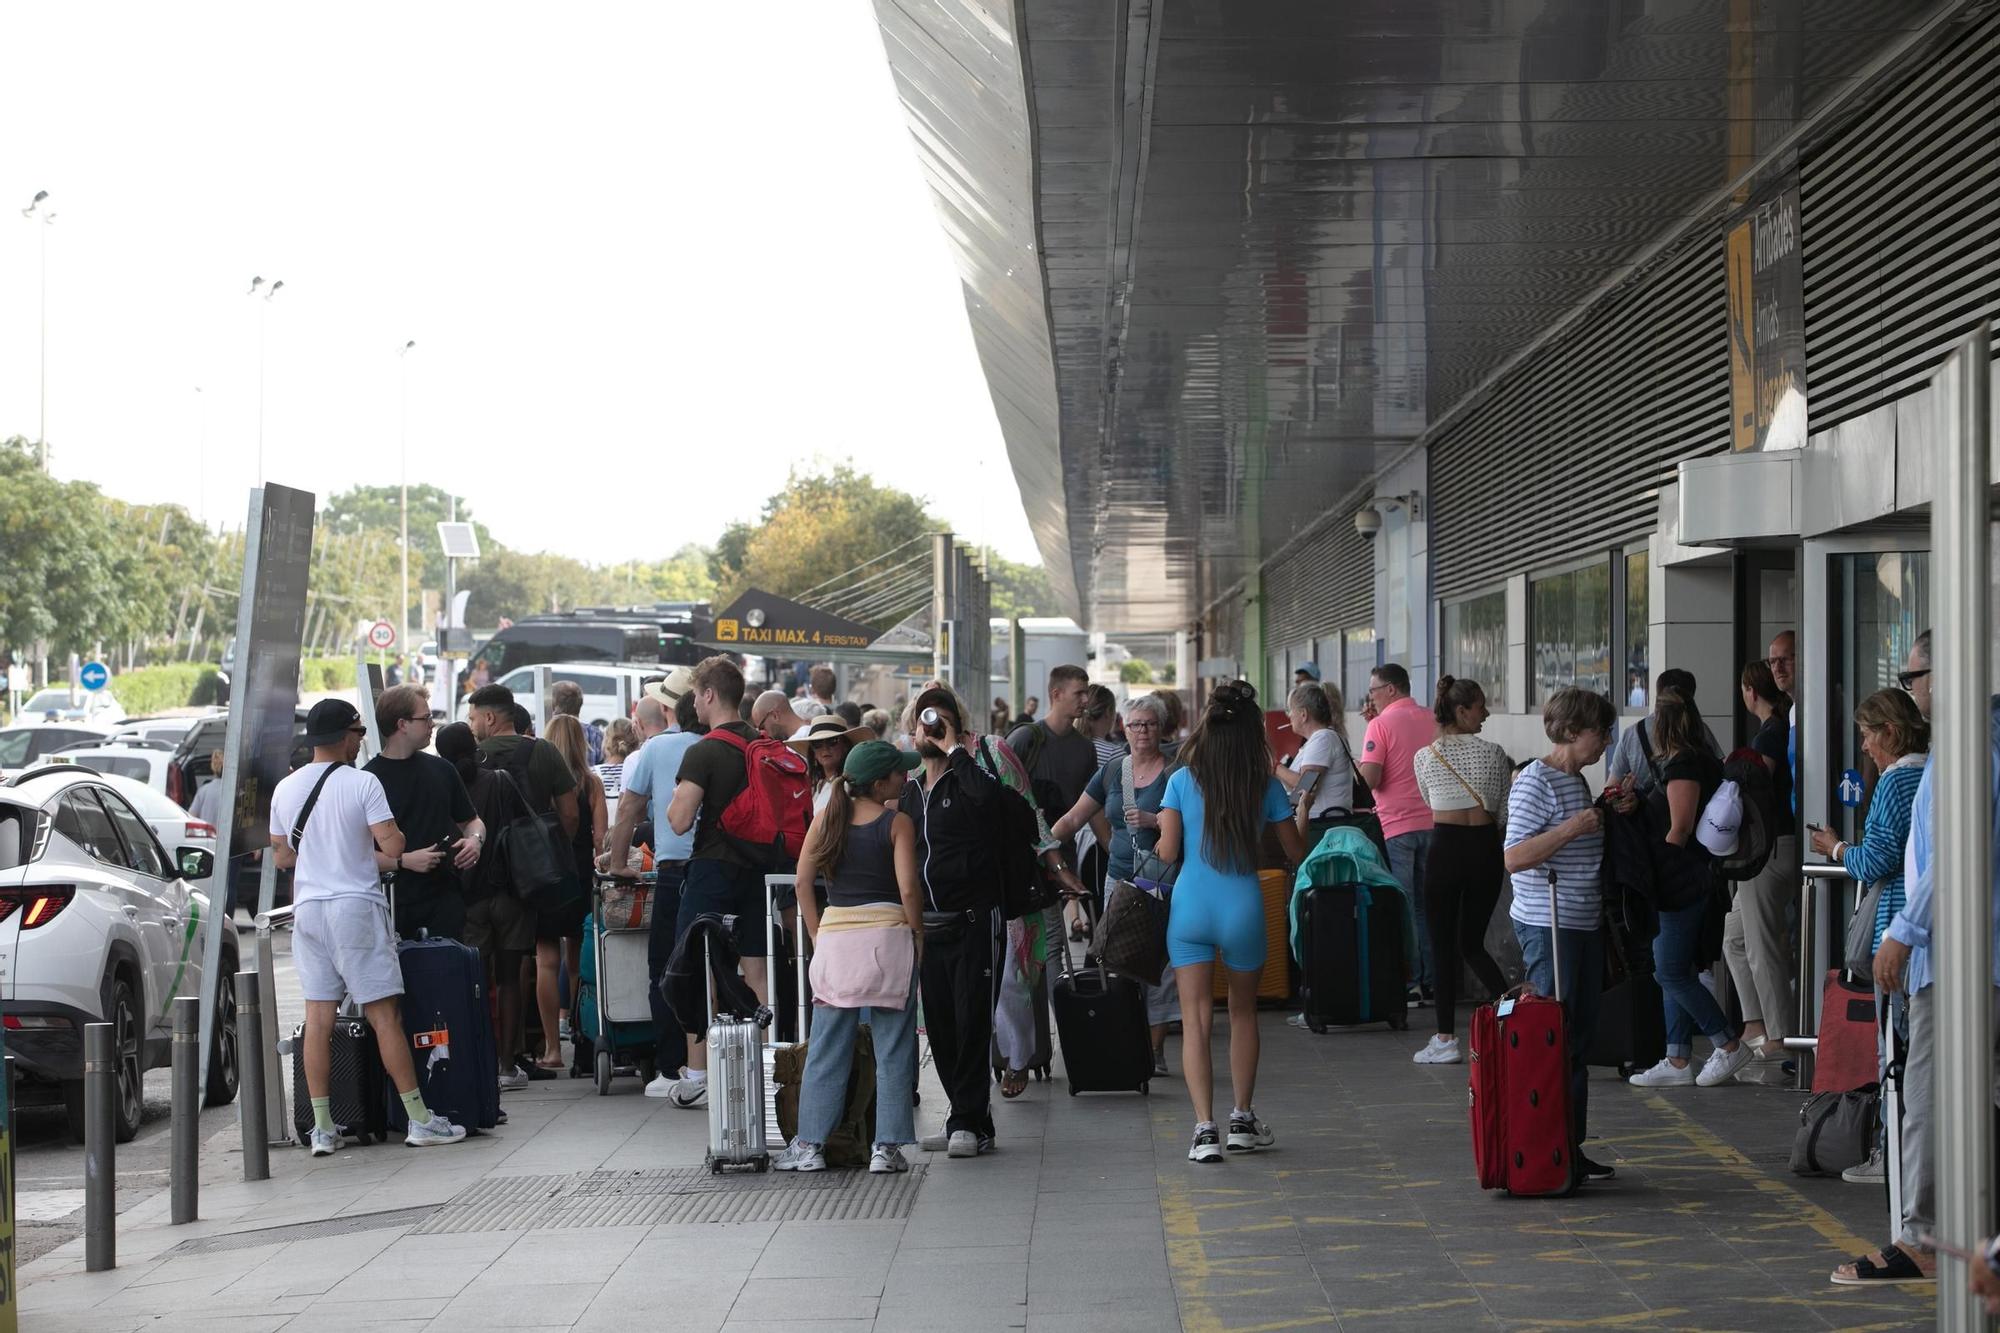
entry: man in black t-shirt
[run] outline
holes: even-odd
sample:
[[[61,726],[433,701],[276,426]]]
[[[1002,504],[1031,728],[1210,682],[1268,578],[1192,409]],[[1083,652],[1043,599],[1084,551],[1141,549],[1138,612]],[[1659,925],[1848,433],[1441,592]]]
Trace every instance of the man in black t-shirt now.
[[[745,683],[740,669],[727,656],[713,656],[694,667],[692,695],[696,713],[711,733],[693,745],[683,757],[666,820],[676,836],[694,830],[695,838],[684,881],[676,931],[677,942],[699,916],[712,913],[736,918],[734,934],[742,962],[742,974],[762,1002],[768,1002],[765,929],[766,905],[763,871],[751,862],[721,828],[721,814],[748,784],[744,752],[713,734],[724,730],[748,743],[762,738],[757,730],[740,719]],[[687,1073],[667,1094],[671,1103],[685,1109],[706,1105],[706,1051],[703,1033],[689,1032]]]
[[[383,751],[364,766],[381,784],[407,844],[395,871],[395,927],[401,939],[417,939],[424,931],[434,937],[461,939],[464,933],[465,905],[458,873],[478,863],[487,834],[453,765],[424,750],[430,742],[433,720],[427,691],[403,684],[384,691],[375,702]]]
[[[1074,726],[1089,687],[1087,672],[1080,666],[1060,665],[1052,669],[1048,681],[1048,707],[1044,719],[1025,721],[1006,737],[1006,743],[1021,762],[1035,786],[1038,804],[1051,827],[1071,810],[1100,766],[1094,744]],[[1064,862],[1073,865],[1073,855],[1066,849]]]

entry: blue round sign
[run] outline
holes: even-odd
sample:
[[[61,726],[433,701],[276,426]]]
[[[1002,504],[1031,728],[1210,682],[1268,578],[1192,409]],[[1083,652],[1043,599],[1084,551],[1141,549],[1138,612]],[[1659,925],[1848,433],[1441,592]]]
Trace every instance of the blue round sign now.
[[[1843,771],[1838,789],[1840,802],[1844,807],[1852,809],[1860,805],[1864,792],[1864,788],[1861,776],[1857,770],[1851,768]]]
[[[108,667],[102,662],[93,661],[83,665],[79,673],[79,682],[85,690],[95,692],[103,689],[109,684],[110,674]]]

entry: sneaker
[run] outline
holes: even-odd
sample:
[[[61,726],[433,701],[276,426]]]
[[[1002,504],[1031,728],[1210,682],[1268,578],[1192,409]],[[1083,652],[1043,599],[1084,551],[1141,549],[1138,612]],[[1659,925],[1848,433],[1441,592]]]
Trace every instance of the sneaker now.
[[[1695,1081],[1700,1087],[1713,1087],[1731,1081],[1754,1057],[1754,1053],[1746,1042],[1739,1042],[1735,1051],[1731,1052],[1718,1048],[1709,1057]]]
[[[979,1136],[970,1131],[957,1131],[950,1134],[947,1147],[948,1156],[952,1158],[969,1158],[977,1156],[981,1150]]]
[[[1797,1065],[1788,1060],[1770,1060],[1759,1058],[1747,1062],[1735,1076],[1734,1082],[1746,1085],[1783,1088],[1791,1086]]]
[[[498,1087],[503,1092],[517,1090],[527,1087],[531,1081],[528,1076],[516,1067],[500,1074],[498,1078]]]
[[[424,1122],[411,1121],[405,1141],[407,1146],[418,1147],[440,1146],[458,1142],[466,1138],[467,1130],[463,1127],[454,1124],[434,1111],[429,1120]]]
[[[1310,1030],[1310,1025],[1304,1011],[1288,1016],[1285,1021],[1287,1025],[1296,1028]]]
[[[992,1134],[981,1134],[976,1136],[976,1155],[984,1155],[995,1150],[997,1143],[996,1136]]]
[[[1274,1142],[1274,1135],[1267,1124],[1253,1114],[1244,1118],[1231,1114],[1228,1130],[1227,1145],[1230,1152],[1243,1152],[1271,1146]]]
[[[1222,1161],[1224,1156],[1217,1130],[1212,1124],[1205,1124],[1196,1128],[1188,1155],[1191,1162],[1198,1163],[1210,1163]]]
[[[556,1079],[559,1075],[559,1071],[541,1066],[530,1059],[515,1063],[515,1070],[531,1081],[544,1081]]]
[[[874,1145],[868,1169],[871,1174],[890,1174],[903,1173],[909,1171],[909,1165],[897,1144],[878,1143]]]
[[[1583,1179],[1587,1181],[1602,1181],[1615,1179],[1615,1168],[1598,1162],[1579,1151],[1577,1157]]]
[[[495,1114],[495,1119],[496,1127],[507,1125],[509,1118],[508,1112],[504,1109],[498,1109]]]
[[[670,1098],[672,1091],[679,1081],[676,1076],[662,1072],[657,1074],[648,1082],[643,1090],[643,1095],[650,1098]]]
[[[1421,989],[1416,986],[1409,986],[1406,991],[1406,1009],[1416,1009],[1423,1006],[1423,995]]]
[[[1463,1060],[1460,1044],[1456,1038],[1433,1035],[1426,1046],[1412,1056],[1413,1063],[1427,1065],[1458,1064]]]
[[[1691,1064],[1677,1067],[1668,1060],[1663,1058],[1649,1069],[1632,1074],[1627,1081],[1633,1086],[1653,1088],[1695,1086],[1696,1074]]]
[[[671,1104],[680,1109],[693,1109],[707,1106],[708,1084],[705,1077],[698,1079],[689,1076],[686,1070],[681,1077],[674,1081],[666,1094]]]
[[[1878,1149],[1864,1162],[1850,1167],[1843,1171],[1841,1177],[1844,1182],[1862,1184],[1880,1184],[1886,1179],[1886,1162],[1884,1154]]]
[[[1153,1058],[1153,1065],[1152,1076],[1156,1078],[1170,1078],[1170,1072],[1164,1051],[1155,1051]]]
[[[923,1136],[920,1140],[918,1145],[921,1151],[928,1153],[945,1152],[949,1149],[951,1136],[948,1131],[942,1130]]]
[[[315,1127],[310,1133],[309,1138],[310,1155],[314,1157],[330,1156],[342,1146],[340,1137],[335,1133]]]
[[[827,1166],[822,1146],[796,1138],[772,1161],[772,1169],[778,1171],[803,1172],[815,1172],[827,1170]]]
[[[1424,1007],[1434,1007],[1436,1003],[1436,995],[1434,987],[1426,985],[1421,988],[1421,999]]]

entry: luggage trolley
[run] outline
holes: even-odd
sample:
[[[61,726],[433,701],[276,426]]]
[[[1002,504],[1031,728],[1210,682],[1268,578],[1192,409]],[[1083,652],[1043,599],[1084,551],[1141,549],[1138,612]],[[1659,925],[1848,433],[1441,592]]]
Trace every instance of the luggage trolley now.
[[[581,1029],[594,1038],[594,1078],[599,1095],[608,1095],[615,1075],[628,1072],[649,1078],[658,1036],[652,1020],[648,947],[657,887],[657,871],[622,878],[600,873],[593,877],[591,910],[581,971]]]

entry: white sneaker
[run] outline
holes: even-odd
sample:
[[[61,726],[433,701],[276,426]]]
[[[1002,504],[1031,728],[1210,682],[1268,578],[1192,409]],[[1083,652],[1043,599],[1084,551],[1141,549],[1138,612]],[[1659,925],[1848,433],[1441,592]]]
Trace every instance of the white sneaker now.
[[[674,1080],[666,1094],[672,1105],[681,1109],[692,1109],[706,1106],[708,1097],[708,1084],[705,1076],[698,1079],[691,1077],[688,1071],[684,1070],[681,1078]]]
[[[1227,1147],[1230,1152],[1243,1152],[1271,1146],[1276,1139],[1270,1127],[1253,1113],[1246,1117],[1231,1116],[1228,1124]]]
[[[1301,1012],[1287,1016],[1286,1025],[1296,1028],[1309,1030],[1309,1023],[1305,1013]]]
[[[1756,1056],[1746,1042],[1739,1042],[1735,1051],[1729,1052],[1717,1047],[1705,1063],[1696,1080],[1697,1086],[1712,1087],[1728,1082]]]
[[[1456,1038],[1434,1034],[1426,1046],[1412,1056],[1413,1063],[1427,1065],[1459,1064],[1463,1059],[1460,1044]]]
[[[918,1145],[921,1151],[928,1153],[944,1152],[948,1151],[951,1145],[951,1136],[947,1131],[941,1130],[934,1133],[923,1136],[920,1140]]]
[[[500,1074],[498,1078],[498,1087],[503,1092],[522,1089],[528,1086],[531,1081],[527,1075],[517,1069],[511,1069]]]
[[[1878,1149],[1872,1153],[1867,1161],[1848,1168],[1842,1172],[1842,1180],[1848,1183],[1869,1184],[1880,1184],[1886,1179],[1886,1162],[1884,1154]]]
[[[335,1133],[315,1128],[310,1131],[309,1140],[310,1155],[314,1157],[330,1156],[342,1146],[341,1138]]]
[[[822,1147],[796,1138],[772,1161],[772,1169],[779,1171],[802,1172],[815,1172],[827,1170],[827,1166]]]
[[[1196,1128],[1188,1155],[1191,1162],[1203,1164],[1220,1162],[1225,1158],[1216,1127],[1212,1124],[1204,1124]]]
[[[977,1156],[980,1150],[979,1136],[970,1131],[958,1131],[951,1134],[948,1141],[947,1155],[952,1158],[971,1158]]]
[[[909,1165],[903,1155],[899,1146],[895,1144],[879,1143],[874,1145],[868,1170],[872,1174],[888,1174],[903,1173],[909,1171]]]
[[[643,1090],[643,1096],[661,1099],[669,1098],[678,1080],[674,1075],[662,1072],[657,1074],[648,1082]]]
[[[441,1146],[462,1141],[467,1135],[467,1129],[454,1124],[434,1111],[429,1120],[424,1122],[411,1121],[405,1141],[407,1146],[418,1147]]]
[[[1696,1082],[1696,1075],[1691,1065],[1676,1067],[1667,1059],[1663,1058],[1655,1066],[1630,1076],[1628,1081],[1632,1086],[1645,1087],[1672,1087],[1693,1086]]]

